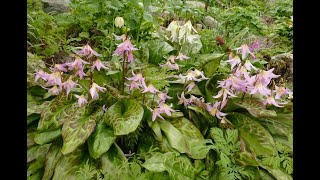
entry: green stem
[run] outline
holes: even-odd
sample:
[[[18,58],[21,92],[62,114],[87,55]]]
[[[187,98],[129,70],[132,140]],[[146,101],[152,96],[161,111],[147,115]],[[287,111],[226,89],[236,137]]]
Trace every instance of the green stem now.
[[[125,67],[126,57],[127,59],[126,54],[124,54],[124,58],[122,64],[122,95],[124,95],[124,89],[125,75]]]

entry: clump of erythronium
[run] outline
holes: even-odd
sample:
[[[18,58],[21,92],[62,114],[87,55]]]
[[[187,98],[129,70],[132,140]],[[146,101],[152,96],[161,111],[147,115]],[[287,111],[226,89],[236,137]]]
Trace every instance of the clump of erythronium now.
[[[103,65],[100,59],[94,59],[93,55],[96,57],[101,56],[95,51],[87,44],[83,47],[79,48],[82,50],[76,52],[75,60],[72,62],[68,62],[61,64],[55,64],[53,68],[50,68],[51,72],[50,74],[41,70],[37,71],[35,74],[35,82],[40,78],[47,82],[47,86],[53,86],[47,91],[54,95],[58,95],[63,92],[63,88],[66,92],[66,95],[68,95],[72,89],[77,86],[81,87],[78,83],[77,85],[78,80],[88,76],[84,71],[86,66],[90,65],[90,74],[91,86],[89,92],[93,101],[99,98],[98,91],[104,92],[105,88],[101,87],[94,82],[92,78],[92,73],[96,68],[99,72],[101,68],[109,69]],[[88,103],[87,95],[81,94],[83,95],[75,95],[76,98],[78,98],[78,103],[79,107],[80,107]],[[82,59],[84,57],[86,61]]]
[[[272,73],[273,69],[267,70],[259,69],[252,65],[251,61],[247,58],[249,54],[252,58],[256,58],[255,57],[252,50],[259,48],[259,44],[256,43],[249,47],[245,44],[238,48],[236,48],[236,53],[234,57],[232,53],[229,54],[229,58],[226,62],[230,63],[231,67],[232,73],[227,76],[224,80],[218,82],[218,88],[221,88],[217,95],[213,96],[214,99],[220,99],[214,102],[212,106],[211,103],[205,103],[204,98],[198,98],[192,95],[189,99],[185,98],[184,92],[180,95],[178,104],[183,104],[184,106],[195,105],[208,111],[211,115],[215,116],[220,119],[227,114],[220,111],[225,107],[229,98],[239,97],[238,95],[242,94],[242,98],[247,94],[248,94],[260,97],[264,105],[271,104],[277,107],[284,107],[280,106],[288,102],[280,102],[281,98],[287,95],[292,95],[292,92],[288,88],[275,86],[275,89],[269,89],[268,85],[269,86],[272,79],[280,76]],[[195,77],[202,75],[200,79],[206,79],[199,71],[195,70],[196,71],[190,71],[187,76],[180,75],[182,79],[188,80],[192,80],[188,86],[188,93],[195,86],[195,82],[199,80]]]

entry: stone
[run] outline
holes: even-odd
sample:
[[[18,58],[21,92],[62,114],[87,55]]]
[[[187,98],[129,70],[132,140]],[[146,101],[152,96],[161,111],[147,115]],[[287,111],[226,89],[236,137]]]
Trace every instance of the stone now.
[[[277,75],[281,75],[281,77],[275,79],[276,82],[285,83],[283,82],[292,83],[293,77],[293,54],[291,53],[281,53],[283,54],[276,55],[271,57],[271,59],[268,64],[268,69],[275,68],[273,72],[273,73]]]
[[[213,28],[217,27],[219,24],[219,22],[212,17],[210,16],[206,16],[203,21],[204,25],[208,27]]]
[[[199,33],[202,29],[202,24],[196,24],[195,27],[196,31]]]
[[[44,12],[48,12],[46,13],[53,12],[64,12],[69,10],[68,4],[70,3],[70,0],[41,0],[44,5]]]
[[[203,8],[204,9],[205,8],[205,4],[201,2],[197,1],[186,1],[184,2],[194,8]]]

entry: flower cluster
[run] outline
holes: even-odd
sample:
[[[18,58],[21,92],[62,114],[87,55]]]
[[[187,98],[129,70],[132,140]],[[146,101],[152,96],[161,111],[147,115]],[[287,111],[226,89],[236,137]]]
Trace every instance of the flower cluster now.
[[[130,64],[131,61],[132,63],[134,59],[133,57],[133,53],[131,53],[135,50],[138,50],[132,44],[129,38],[128,38],[124,35],[120,35],[122,36],[115,36],[115,38],[119,40],[121,39],[124,41],[118,45],[116,50],[114,51],[113,55],[121,55],[122,59],[125,60],[125,56],[127,56],[127,60]]]
[[[165,67],[172,70],[179,70],[179,66],[180,65],[176,64],[175,60],[179,60],[182,61],[186,59],[187,59],[191,58],[185,55],[180,52],[179,51],[179,55],[177,56],[172,55],[170,56],[165,64],[160,64],[161,67]]]
[[[88,76],[85,72],[84,74],[85,65],[91,64],[80,57],[87,57],[87,59],[91,58],[93,55],[97,57],[101,56],[88,45],[83,46],[80,51],[76,51],[77,56],[73,62],[68,62],[61,64],[56,64],[50,68],[51,73],[50,74],[42,70],[37,71],[35,74],[35,82],[40,78],[46,81],[47,85],[52,86],[48,91],[50,93],[54,95],[58,95],[63,91],[61,90],[65,89],[67,96],[73,88],[80,85],[76,83],[79,81],[74,79],[77,77],[82,80],[84,76]],[[99,86],[93,82],[90,89],[90,92],[92,99],[96,99],[99,97],[98,92],[106,89]],[[108,69],[102,64],[101,60],[98,59],[92,62],[90,70],[92,71],[96,68],[99,72],[101,68]],[[78,98],[78,103],[80,107],[88,103],[88,102],[84,95],[78,96],[80,95],[75,95],[76,98]],[[63,73],[72,74],[64,80]],[[72,70],[73,74],[69,72]]]
[[[182,80],[183,83],[187,84],[186,88],[189,93],[196,85],[195,83],[200,81],[210,79],[206,77],[205,76],[203,72],[204,71],[200,71],[196,69],[195,70],[191,70],[186,73],[188,74],[184,76],[181,74],[180,73],[178,77]]]

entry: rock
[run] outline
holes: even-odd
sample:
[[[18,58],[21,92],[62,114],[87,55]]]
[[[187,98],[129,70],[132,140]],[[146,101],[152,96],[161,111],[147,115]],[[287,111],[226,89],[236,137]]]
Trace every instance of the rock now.
[[[196,31],[199,33],[202,29],[202,24],[196,24],[195,27]]]
[[[284,83],[282,82],[292,83],[293,77],[293,54],[291,53],[285,53],[277,55],[276,55],[272,57],[271,58],[268,65],[268,69],[275,68],[273,72],[274,74],[281,75],[281,77],[275,79],[276,82]]]
[[[70,3],[70,0],[41,0],[44,5],[44,12],[64,12],[69,10],[68,4]]]
[[[197,1],[186,1],[184,2],[194,8],[203,8],[204,9],[205,8],[205,4],[201,2]]]
[[[206,16],[203,21],[204,25],[209,26],[207,27],[213,28],[217,27],[219,24],[219,22],[212,17],[210,16]]]

